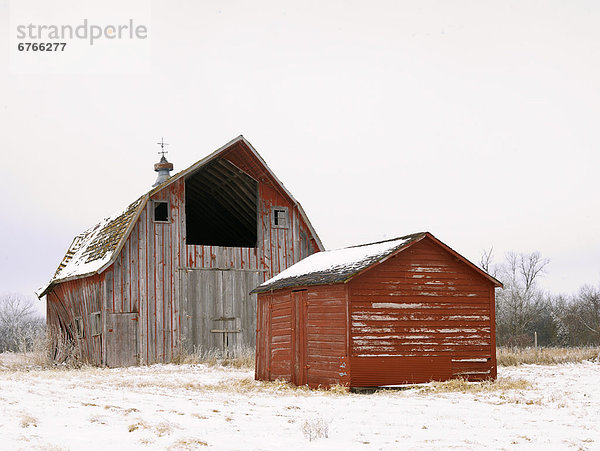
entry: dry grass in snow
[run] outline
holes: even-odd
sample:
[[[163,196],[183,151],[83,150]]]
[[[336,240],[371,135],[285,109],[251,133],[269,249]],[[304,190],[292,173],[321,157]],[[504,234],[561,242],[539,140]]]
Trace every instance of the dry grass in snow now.
[[[529,381],[521,378],[517,379],[509,377],[501,377],[495,380],[484,381],[479,383],[468,382],[464,379],[455,379],[443,382],[433,382],[424,386],[421,390],[422,392],[431,393],[460,392],[461,393],[471,393],[494,392],[512,390],[521,390],[530,388],[533,385]]]
[[[210,366],[220,366],[236,368],[246,368],[253,369],[255,365],[255,353],[254,348],[244,348],[236,349],[232,356],[223,356],[221,351],[205,350],[201,348],[197,348],[192,352],[184,351],[175,358],[173,363],[180,364],[204,364]]]
[[[573,363],[585,361],[600,360],[600,347],[582,347],[560,348],[515,348],[501,347],[497,349],[497,362],[499,366],[512,366],[524,364],[551,365],[569,363]]]
[[[381,390],[371,394],[352,394],[340,386],[328,391],[298,388],[284,382],[254,382],[252,369],[202,364],[163,365],[122,369],[103,369],[99,368],[61,369],[36,368],[16,354],[0,354],[0,434],[4,449],[205,449],[443,449],[454,448],[467,449],[527,447],[557,449],[598,449],[600,445],[599,415],[600,411],[600,364],[596,362],[542,366],[525,364],[500,368],[498,381],[471,383],[462,380],[427,384],[395,390]]]

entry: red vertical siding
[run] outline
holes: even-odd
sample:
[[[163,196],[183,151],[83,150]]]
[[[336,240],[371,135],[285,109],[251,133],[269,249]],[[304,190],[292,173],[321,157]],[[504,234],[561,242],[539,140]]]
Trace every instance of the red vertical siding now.
[[[138,313],[138,349],[140,363],[169,362],[178,352],[182,338],[181,329],[179,290],[179,270],[201,268],[262,270],[261,282],[277,274],[299,260],[298,236],[302,229],[311,240],[311,253],[318,250],[315,241],[293,202],[258,159],[244,146],[235,145],[226,155],[229,160],[259,182],[258,244],[256,248],[186,245],[185,196],[185,179],[177,180],[153,195],[141,213],[114,262],[102,275],[101,283],[93,277],[78,280],[78,290],[87,290],[99,283],[104,292],[101,296],[105,301],[104,314],[115,313]],[[170,203],[169,223],[155,223],[152,218],[152,200],[165,200]],[[288,207],[290,221],[288,228],[273,228],[271,222],[271,209],[274,205]],[[66,295],[74,289],[69,283],[57,285],[54,289],[55,296],[62,298],[67,296],[70,310],[77,309],[78,299]],[[94,348],[94,362],[100,362],[106,346]]]
[[[271,319],[272,297],[268,292],[262,296],[257,296],[257,327],[256,350],[255,380],[270,380],[269,371],[271,359]]]
[[[308,368],[307,359],[307,311],[307,294],[306,290],[296,290],[291,292],[292,309],[291,307],[292,316],[291,320],[292,328],[292,349],[291,382],[297,385],[305,385],[307,382],[307,372]]]

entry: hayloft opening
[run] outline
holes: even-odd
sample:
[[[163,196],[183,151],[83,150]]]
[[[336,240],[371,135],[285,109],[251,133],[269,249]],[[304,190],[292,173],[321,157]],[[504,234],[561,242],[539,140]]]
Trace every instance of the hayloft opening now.
[[[190,245],[208,245],[234,247],[257,247],[258,213],[258,182],[227,160],[218,160],[210,163],[185,179],[186,242]]]

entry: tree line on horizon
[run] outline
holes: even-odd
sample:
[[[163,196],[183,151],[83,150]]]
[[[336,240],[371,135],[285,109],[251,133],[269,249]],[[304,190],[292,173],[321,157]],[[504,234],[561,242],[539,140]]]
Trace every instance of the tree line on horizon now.
[[[503,262],[494,263],[491,249],[483,252],[479,264],[482,269],[502,282],[504,287],[496,290],[496,336],[497,346],[529,347],[535,344],[537,335],[537,346],[600,346],[600,286],[583,285],[577,293],[570,295],[557,295],[546,292],[539,287],[539,280],[545,274],[549,261],[536,251],[528,254],[511,252],[505,254]],[[36,341],[45,336],[45,320],[35,308],[34,299],[20,294],[0,294],[0,352],[13,351],[31,351]]]
[[[503,283],[504,287],[496,291],[496,337],[498,346],[510,346],[521,347],[534,346],[537,335],[537,346],[600,346],[600,286],[583,285],[576,294],[568,295],[548,293],[539,287],[539,279],[543,277],[550,262],[538,252],[526,253],[508,252],[504,257],[504,261],[497,263],[493,262],[492,248],[483,252],[480,261],[480,267]]]

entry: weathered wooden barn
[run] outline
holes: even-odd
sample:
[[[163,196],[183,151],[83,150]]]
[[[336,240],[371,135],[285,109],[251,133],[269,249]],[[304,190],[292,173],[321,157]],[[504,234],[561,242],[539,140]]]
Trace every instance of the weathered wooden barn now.
[[[387,241],[314,254],[277,275],[254,290],[258,294],[256,368],[256,378],[260,380],[286,379],[298,385],[307,384],[312,387],[342,384],[354,387],[369,387],[443,380],[460,376],[473,381],[496,377],[495,335],[495,288],[501,284],[429,233],[425,232]]]
[[[40,290],[39,297],[46,296],[48,325],[56,342],[58,335],[78,344],[82,359],[98,365],[121,366],[170,361],[184,349],[194,348],[230,350],[255,344],[256,296],[248,294],[256,286],[323,247],[301,206],[277,178],[249,142],[240,136],[180,173],[170,177],[172,166],[164,157],[154,166],[159,175],[155,187],[120,212],[102,221],[75,238],[50,282]]]

